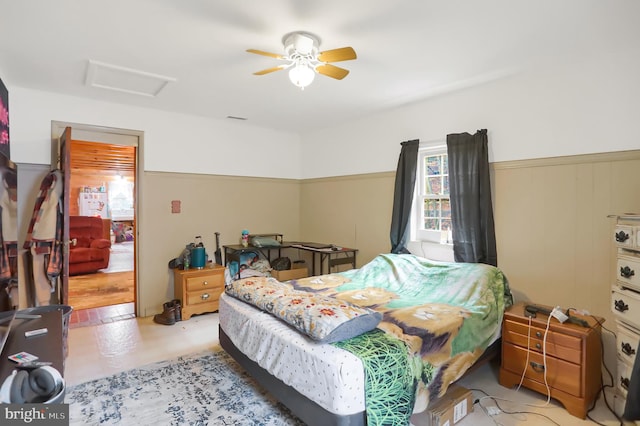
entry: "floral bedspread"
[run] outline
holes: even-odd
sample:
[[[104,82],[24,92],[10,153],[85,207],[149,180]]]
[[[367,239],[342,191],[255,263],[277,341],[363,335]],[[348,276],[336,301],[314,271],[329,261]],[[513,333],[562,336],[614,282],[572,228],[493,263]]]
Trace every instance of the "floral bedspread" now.
[[[226,293],[263,310],[283,320],[311,338],[321,343],[332,343],[351,338],[374,329],[379,323],[382,317],[381,313],[343,300],[325,296],[319,293],[296,290],[289,285],[270,277],[252,277],[234,281],[225,287]]]

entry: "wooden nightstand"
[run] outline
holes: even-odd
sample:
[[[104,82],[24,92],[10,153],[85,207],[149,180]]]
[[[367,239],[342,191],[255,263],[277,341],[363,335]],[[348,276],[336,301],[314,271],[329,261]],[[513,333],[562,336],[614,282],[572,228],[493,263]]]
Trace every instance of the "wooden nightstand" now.
[[[182,320],[188,320],[192,315],[209,312],[213,312],[218,310],[220,296],[224,289],[224,267],[216,264],[208,264],[203,269],[190,269],[186,270],[174,269],[174,292],[175,298],[181,300],[182,306]]]
[[[588,322],[589,327],[566,323],[561,323],[552,317],[546,339],[546,378],[551,397],[561,402],[570,414],[583,419],[601,388],[601,328],[598,322],[602,323],[605,319],[582,316],[571,314]],[[524,370],[526,371],[522,386],[547,395],[544,377],[545,365],[544,337],[548,316],[537,312],[536,318],[531,318],[531,329],[529,329],[529,319],[525,314],[524,308],[527,303],[518,303],[505,312],[502,330],[502,358],[499,379],[500,384],[510,388],[519,384]],[[551,311],[552,307],[543,306]]]

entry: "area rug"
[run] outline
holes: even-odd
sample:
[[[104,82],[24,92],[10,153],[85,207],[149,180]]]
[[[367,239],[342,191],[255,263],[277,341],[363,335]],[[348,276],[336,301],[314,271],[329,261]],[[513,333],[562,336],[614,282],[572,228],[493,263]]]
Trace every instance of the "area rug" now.
[[[304,426],[303,422],[293,416],[287,408],[276,401],[263,389],[227,354],[218,346],[210,351],[152,364],[68,388],[64,402],[69,404],[70,425],[235,425],[274,426],[287,425]]]

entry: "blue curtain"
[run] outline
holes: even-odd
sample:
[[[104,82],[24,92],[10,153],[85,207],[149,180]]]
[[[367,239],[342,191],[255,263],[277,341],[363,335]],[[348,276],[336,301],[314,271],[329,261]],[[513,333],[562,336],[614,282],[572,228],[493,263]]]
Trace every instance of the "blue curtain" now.
[[[449,172],[451,212],[454,256],[455,262],[482,263],[497,266],[497,256],[491,195],[487,129],[477,130],[474,136],[468,133],[454,134],[447,135],[447,145]]]
[[[416,172],[419,143],[419,139],[407,141],[401,143],[402,148],[400,153],[395,180],[395,186],[391,228],[390,232],[391,248],[391,253],[399,254],[406,253],[410,253],[406,246],[409,235],[409,227],[416,176]]]

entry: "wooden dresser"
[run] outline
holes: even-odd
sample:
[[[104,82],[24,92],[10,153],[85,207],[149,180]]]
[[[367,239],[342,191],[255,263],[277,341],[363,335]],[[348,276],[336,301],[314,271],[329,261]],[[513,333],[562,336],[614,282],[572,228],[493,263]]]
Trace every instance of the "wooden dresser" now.
[[[548,316],[538,312],[535,318],[530,318],[525,315],[525,307],[527,303],[518,303],[505,312],[502,330],[502,358],[499,379],[500,384],[510,388],[519,384],[523,373],[525,374],[522,386],[547,395],[544,374],[546,368],[546,380],[549,387],[551,397],[561,402],[570,414],[583,419],[601,388],[601,328],[598,322],[602,323],[604,319],[577,315],[572,312],[572,316],[588,321],[589,327],[568,323],[560,323],[556,318],[552,318],[547,332],[545,352],[544,338],[548,320]],[[553,307],[543,306],[551,311]]]
[[[640,341],[640,215],[625,215],[617,218],[614,234],[612,240],[615,244],[617,257],[614,283],[612,287],[611,310],[615,314],[617,329],[617,356],[616,393],[626,401],[631,375]],[[620,415],[625,407],[620,407]]]
[[[180,300],[182,304],[182,320],[188,320],[193,314],[198,314],[217,311],[219,306],[219,299],[221,294],[224,290],[224,267],[220,265],[210,263],[201,269],[190,269],[184,270],[178,269],[174,269],[174,292],[175,298]]]

